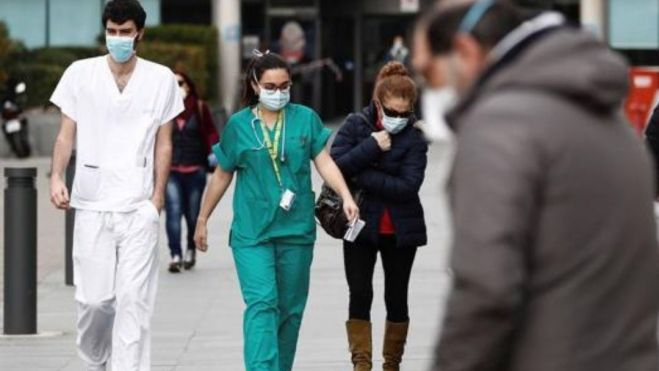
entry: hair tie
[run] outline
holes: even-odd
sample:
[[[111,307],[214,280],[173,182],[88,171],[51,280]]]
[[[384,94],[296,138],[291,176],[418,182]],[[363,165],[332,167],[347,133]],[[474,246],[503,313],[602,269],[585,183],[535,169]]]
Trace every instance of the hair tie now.
[[[261,52],[261,51],[257,49],[253,49],[252,53],[255,57],[260,58],[266,55],[270,54],[270,50],[266,50],[265,52]]]

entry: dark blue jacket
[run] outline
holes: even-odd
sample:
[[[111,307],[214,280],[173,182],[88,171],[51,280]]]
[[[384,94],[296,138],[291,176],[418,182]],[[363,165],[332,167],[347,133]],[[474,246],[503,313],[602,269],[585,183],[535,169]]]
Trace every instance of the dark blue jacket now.
[[[382,152],[375,139],[371,135],[376,129],[377,115],[375,106],[371,104],[362,111],[369,122],[357,115],[350,115],[337,134],[331,149],[331,155],[347,180],[355,187],[364,190],[365,198],[361,206],[361,215],[367,225],[357,240],[357,244],[377,244],[381,217],[385,209],[388,208],[394,227],[398,246],[411,247],[423,246],[428,242],[423,208],[419,196],[419,191],[424,179],[427,162],[427,154],[428,146],[420,130],[414,127],[416,119],[412,118],[405,129],[392,137],[392,149],[387,152]]]

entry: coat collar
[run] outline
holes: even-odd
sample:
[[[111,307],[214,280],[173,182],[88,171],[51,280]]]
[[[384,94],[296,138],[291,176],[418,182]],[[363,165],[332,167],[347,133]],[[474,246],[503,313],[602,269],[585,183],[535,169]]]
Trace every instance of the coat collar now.
[[[485,90],[488,84],[498,72],[512,64],[517,58],[520,55],[536,41],[552,31],[562,28],[565,24],[565,18],[561,15],[555,12],[546,12],[525,22],[509,34],[495,46],[490,55],[491,61],[489,65],[452,111],[447,114],[447,120],[450,126],[455,130],[458,126],[457,122],[459,117],[463,115],[480,97]]]

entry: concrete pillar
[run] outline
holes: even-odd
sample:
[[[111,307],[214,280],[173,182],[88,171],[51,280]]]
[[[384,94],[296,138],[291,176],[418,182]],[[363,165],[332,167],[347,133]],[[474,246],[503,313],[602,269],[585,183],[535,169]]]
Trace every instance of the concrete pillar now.
[[[581,23],[584,28],[590,30],[605,41],[607,38],[607,25],[608,23],[606,18],[607,14],[606,9],[606,0],[581,0],[580,5]]]
[[[219,71],[218,91],[221,105],[230,115],[235,110],[238,100],[238,96],[240,87],[241,65],[241,5],[240,0],[212,0],[213,23],[218,31],[219,61],[218,65]]]

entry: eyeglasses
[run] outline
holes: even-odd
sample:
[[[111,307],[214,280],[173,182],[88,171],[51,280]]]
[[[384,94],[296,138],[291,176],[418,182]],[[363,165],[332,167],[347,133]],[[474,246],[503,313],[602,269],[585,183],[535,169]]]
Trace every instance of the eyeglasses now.
[[[272,83],[267,83],[261,84],[258,79],[255,71],[252,71],[252,75],[255,82],[262,90],[264,90],[266,94],[272,95],[278,90],[287,94],[290,90],[292,85],[292,81],[287,81],[279,85]]]
[[[278,90],[283,92],[287,92],[291,89],[292,83],[288,81],[282,84],[278,85],[277,85],[273,83],[265,83],[260,87],[268,93],[273,93]]]
[[[383,106],[382,105],[382,109],[385,115],[389,117],[404,118],[408,118],[413,115],[414,111],[412,111],[400,112],[395,110],[389,109]]]

